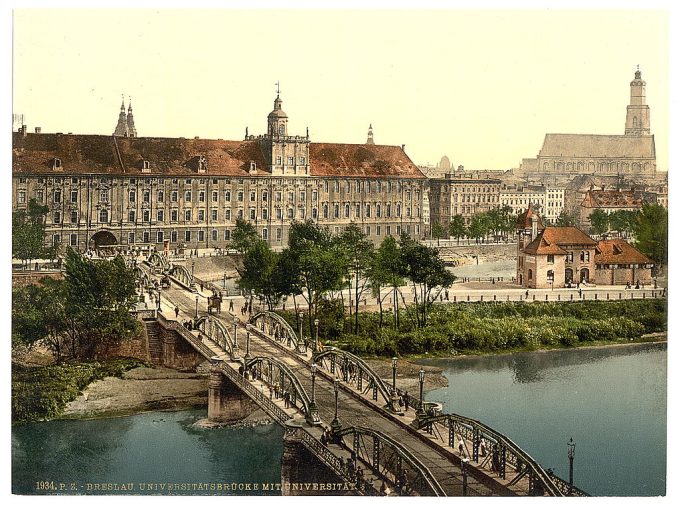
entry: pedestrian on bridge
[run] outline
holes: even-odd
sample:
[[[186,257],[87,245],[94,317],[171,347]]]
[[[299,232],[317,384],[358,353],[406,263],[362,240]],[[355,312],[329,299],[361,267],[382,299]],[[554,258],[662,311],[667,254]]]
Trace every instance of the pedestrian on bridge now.
[[[284,396],[285,408],[289,408],[290,406],[290,395],[288,391],[284,391]]]
[[[463,457],[465,457],[465,447],[464,442],[462,436],[459,436],[459,445],[458,443],[459,454]]]
[[[405,411],[408,411],[409,409],[409,398],[408,391],[405,391],[403,397],[405,409]]]
[[[229,312],[232,313],[233,313],[234,307],[233,299],[229,301]]]
[[[179,313],[179,308],[176,306],[174,309],[175,315],[177,320]]]

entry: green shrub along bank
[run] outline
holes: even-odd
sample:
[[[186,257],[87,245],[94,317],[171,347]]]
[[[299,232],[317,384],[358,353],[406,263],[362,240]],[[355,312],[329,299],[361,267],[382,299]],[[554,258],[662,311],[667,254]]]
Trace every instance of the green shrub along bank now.
[[[643,334],[666,331],[667,318],[666,300],[633,300],[629,301],[602,301],[530,303],[511,302],[494,304],[480,303],[435,305],[430,312],[427,327],[418,329],[407,308],[400,316],[400,330],[395,329],[393,317],[385,312],[381,328],[379,313],[361,313],[359,317],[359,334],[351,333],[353,320],[346,316],[342,319],[331,308],[320,316],[319,333],[324,344],[337,346],[360,355],[381,356],[431,354],[454,354],[464,352],[498,352],[514,350],[530,350],[546,347],[570,347],[588,343],[639,339]],[[284,313],[285,318],[297,329],[297,322],[294,313]],[[305,335],[309,335],[306,321],[303,325]]]
[[[110,376],[121,377],[123,373],[133,368],[148,365],[144,362],[136,359],[119,359],[107,361],[97,361],[77,363],[67,363],[42,367],[27,367],[14,364],[12,368],[12,419],[13,423],[46,420],[56,418],[62,413],[67,403],[75,399],[87,385],[94,381]]]

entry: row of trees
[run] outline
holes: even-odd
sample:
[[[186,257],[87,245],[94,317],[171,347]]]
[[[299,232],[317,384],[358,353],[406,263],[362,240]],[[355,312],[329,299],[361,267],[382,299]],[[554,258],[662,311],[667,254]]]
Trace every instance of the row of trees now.
[[[453,216],[451,221],[447,224],[442,224],[436,221],[432,223],[431,230],[432,238],[439,240],[440,239],[448,236],[456,239],[458,244],[461,238],[475,239],[477,241],[493,236],[496,241],[501,238],[505,238],[514,231],[517,219],[517,215],[513,214],[511,206],[505,205],[502,207],[493,209],[488,211],[475,214],[471,219],[469,225],[465,225],[465,220],[463,216],[459,214]]]
[[[274,252],[266,242],[260,239],[252,225],[240,220],[235,227],[233,247],[243,253],[243,267],[240,271],[239,286],[253,296],[263,300],[271,311],[284,296],[301,297],[307,305],[310,330],[319,315],[319,309],[329,302],[339,301],[344,309],[346,305],[344,291],[348,290],[350,295],[349,310],[354,316],[354,334],[359,330],[359,306],[362,299],[375,298],[380,308],[380,327],[383,323],[383,302],[391,294],[394,302],[395,326],[399,327],[399,301],[406,305],[400,289],[407,281],[413,287],[416,327],[426,326],[429,307],[442,289],[451,286],[455,279],[454,275],[446,269],[435,248],[425,246],[405,235],[398,240],[390,236],[386,237],[377,249],[357,225],[352,223],[340,234],[334,235],[327,229],[311,221],[293,223],[290,229],[288,245],[282,252]],[[383,295],[384,288],[392,288]]]
[[[47,206],[38,204],[35,199],[31,199],[26,209],[19,210],[12,212],[12,257],[21,260],[30,264],[31,260],[36,259],[52,259],[55,255],[55,248],[48,248],[44,247],[45,232],[45,217],[49,210]]]
[[[624,237],[633,237],[636,247],[656,263],[667,264],[668,254],[668,210],[659,204],[644,204],[642,209],[634,211],[620,210],[608,213],[600,209],[594,210],[590,216],[591,232],[596,235],[603,235],[610,232],[615,232]]]
[[[44,278],[40,284],[13,289],[12,308],[12,339],[13,347],[19,346],[30,347],[40,343],[50,349],[58,363],[70,359],[85,360],[95,359],[99,354],[103,354],[120,341],[130,337],[137,331],[137,323],[130,313],[137,299],[136,295],[134,274],[121,257],[108,261],[92,261],[69,249],[66,255],[64,279]]]

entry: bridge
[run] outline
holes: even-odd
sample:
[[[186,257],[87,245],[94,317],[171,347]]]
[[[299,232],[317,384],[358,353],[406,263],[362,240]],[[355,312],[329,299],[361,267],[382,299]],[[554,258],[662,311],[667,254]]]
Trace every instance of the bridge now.
[[[170,367],[188,368],[209,360],[208,419],[218,422],[237,421],[260,409],[284,429],[284,451],[282,461],[282,494],[321,493],[296,491],[296,486],[312,482],[322,485],[334,485],[361,495],[381,495],[387,491],[401,495],[432,496],[582,496],[586,494],[543,468],[509,438],[476,420],[453,414],[439,414],[427,401],[408,395],[408,404],[399,405],[400,393],[382,379],[362,359],[340,349],[321,346],[319,342],[304,337],[279,316],[269,312],[258,312],[246,321],[227,313],[208,313],[206,296],[200,293],[187,272],[155,259],[136,274],[145,281],[152,281],[160,270],[174,281],[170,288],[162,290],[162,312],[152,311],[145,321],[151,355],[154,362]],[[174,320],[176,308],[181,316]]]

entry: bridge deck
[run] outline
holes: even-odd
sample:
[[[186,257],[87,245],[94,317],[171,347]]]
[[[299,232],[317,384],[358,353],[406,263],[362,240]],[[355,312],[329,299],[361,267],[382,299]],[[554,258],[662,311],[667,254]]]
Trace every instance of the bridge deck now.
[[[404,416],[388,415],[380,409],[380,404],[353,389],[341,389],[338,399],[338,417],[343,426],[361,426],[379,431],[392,437],[419,458],[449,495],[462,495],[463,476],[459,465],[450,458],[454,451],[435,437],[422,432],[414,433],[409,427],[415,418],[415,413],[412,408]],[[312,387],[310,367],[311,353],[304,355],[296,354],[269,340],[259,337],[260,333],[251,333],[250,356],[272,356],[286,363],[296,375],[307,392],[311,397]],[[490,465],[482,468],[470,461],[468,467],[467,484],[468,495],[483,496],[496,495],[500,493],[526,495],[528,479],[524,478],[515,485],[509,486],[513,475],[509,474],[506,480],[499,479],[490,469]],[[329,427],[334,417],[335,401],[334,386],[330,374],[316,374],[315,397],[319,415],[324,425]],[[180,309],[179,321],[194,317],[196,308],[195,293],[174,287],[163,291],[163,296],[168,300],[161,305],[165,316],[174,316],[175,305]],[[204,339],[204,344],[208,345],[215,355],[229,361],[222,348],[208,339]],[[238,340],[242,355],[245,351],[246,333],[243,322],[238,328]],[[494,480],[498,488],[491,488],[478,480],[470,469],[475,469],[477,473]],[[200,315],[206,314],[206,294],[199,298],[198,310]],[[233,329],[233,317],[224,311],[220,317]],[[268,395],[269,389],[262,384],[259,388]],[[274,401],[283,409],[283,400]],[[229,362],[237,370],[239,363]],[[471,443],[466,444],[471,450]]]

